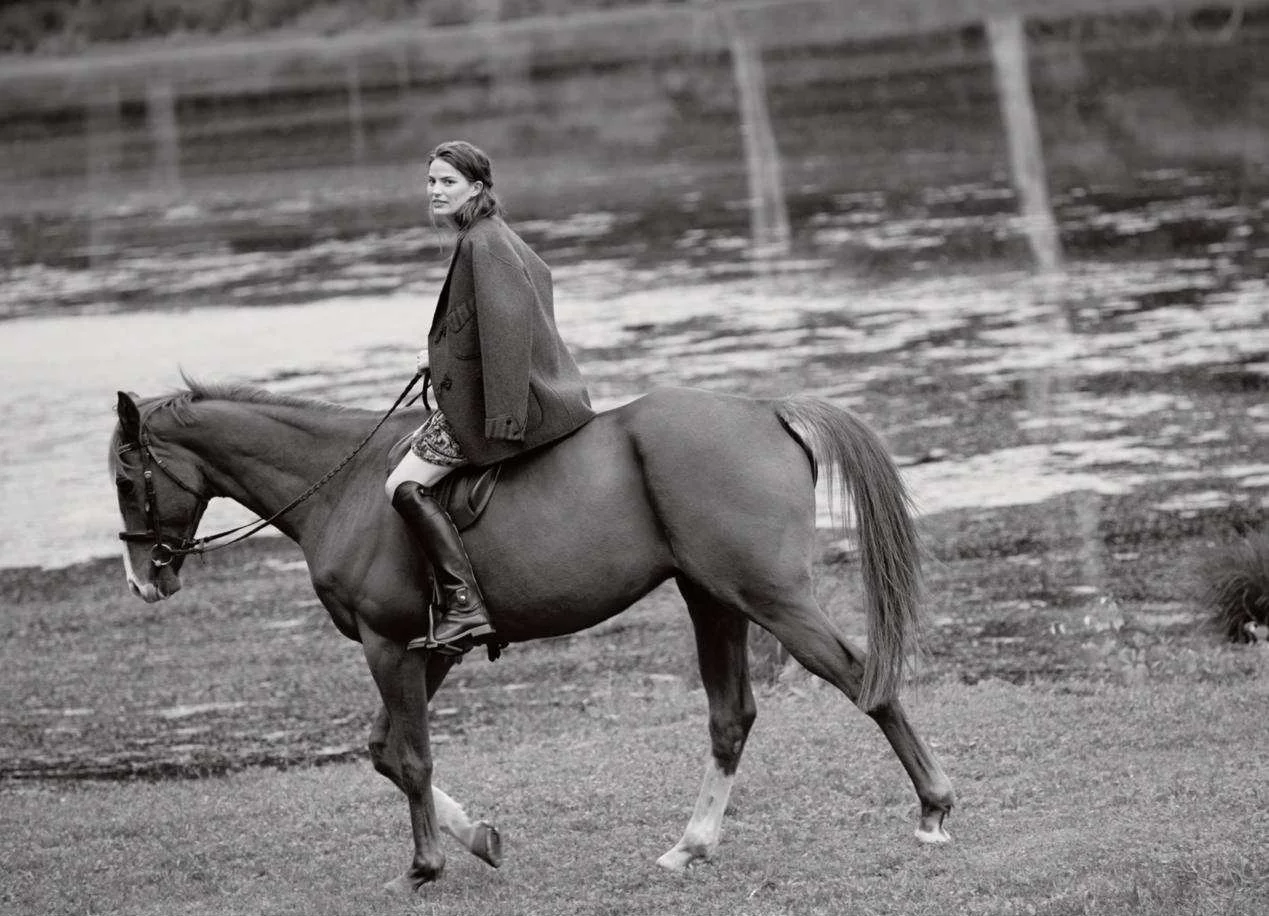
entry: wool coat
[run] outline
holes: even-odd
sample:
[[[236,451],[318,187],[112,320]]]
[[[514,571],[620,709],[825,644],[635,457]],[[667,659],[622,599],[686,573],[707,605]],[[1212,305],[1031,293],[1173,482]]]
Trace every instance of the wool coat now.
[[[501,218],[494,216],[480,219],[459,236],[428,336],[429,363],[436,402],[447,418],[465,455],[474,465],[490,464],[561,438],[580,428],[595,415],[580,371],[560,335],[555,320],[550,269]]]

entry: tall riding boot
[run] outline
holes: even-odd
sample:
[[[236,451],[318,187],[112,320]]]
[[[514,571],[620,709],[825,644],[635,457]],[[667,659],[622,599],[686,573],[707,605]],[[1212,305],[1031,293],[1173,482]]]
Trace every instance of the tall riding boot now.
[[[394,492],[392,505],[402,517],[431,564],[443,602],[442,613],[434,625],[431,646],[451,646],[467,638],[475,639],[495,633],[485,611],[483,597],[476,583],[474,572],[458,531],[445,509],[424,485],[406,480]]]

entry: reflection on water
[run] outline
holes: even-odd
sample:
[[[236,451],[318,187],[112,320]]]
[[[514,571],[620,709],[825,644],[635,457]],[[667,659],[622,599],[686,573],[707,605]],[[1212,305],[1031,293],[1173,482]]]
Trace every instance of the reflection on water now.
[[[589,211],[560,219],[516,221],[517,228],[561,272],[588,275],[599,294],[658,285],[742,277],[814,267],[838,267],[854,275],[886,279],[1029,264],[1011,190],[999,183],[968,183],[913,191],[800,195],[790,204],[797,215],[791,255],[774,265],[751,260],[749,227],[743,206],[688,195],[646,212]],[[308,302],[329,297],[415,292],[425,296],[445,271],[447,239],[434,229],[416,225],[401,230],[341,234],[334,225],[325,233],[310,222],[310,201],[299,197],[256,209],[234,205],[223,211],[186,204],[157,210],[126,210],[112,233],[123,236],[142,225],[143,236],[97,251],[93,262],[74,252],[0,269],[0,319],[38,315],[235,304],[251,305]],[[1105,278],[1112,301],[1097,299],[1071,317],[1078,322],[1114,320],[1114,315],[1176,302],[1199,304],[1208,294],[1269,273],[1269,199],[1231,173],[1163,171],[1140,175],[1128,192],[1075,187],[1056,197],[1055,210],[1064,245],[1074,263],[1159,261],[1169,264],[1148,289],[1130,277],[1119,291]],[[288,229],[287,219],[298,213],[305,221]],[[235,227],[213,228],[232,218]]]
[[[1097,257],[1074,257],[1059,285],[1021,269],[957,257],[964,245],[1019,245],[997,188],[963,186],[900,202],[881,194],[837,200],[806,217],[795,256],[759,271],[725,231],[703,232],[684,219],[606,214],[523,227],[556,266],[558,316],[602,407],[615,406],[658,384],[687,384],[763,396],[808,390],[859,409],[882,429],[897,450],[922,512],[1031,502],[1064,493],[1117,494],[1160,483],[1263,506],[1269,470],[1245,445],[1269,438],[1269,412],[1239,406],[1237,419],[1223,413],[1224,394],[1264,389],[1269,372],[1269,208],[1264,201],[1229,203],[1194,176],[1159,177],[1177,193],[1129,202],[1082,192],[1059,201],[1062,228],[1075,252],[1094,234]],[[203,378],[239,379],[362,406],[386,408],[407,378],[444,268],[444,251],[428,229],[277,251],[197,253],[179,261],[133,254],[98,269],[20,268],[1,287],[9,315],[0,339],[6,384],[0,392],[0,500],[5,508],[0,565],[59,565],[115,551],[116,515],[104,461],[116,388],[151,394],[177,386],[181,369]],[[204,532],[241,519],[236,511],[216,506],[204,522]],[[173,311],[170,302],[201,304]]]

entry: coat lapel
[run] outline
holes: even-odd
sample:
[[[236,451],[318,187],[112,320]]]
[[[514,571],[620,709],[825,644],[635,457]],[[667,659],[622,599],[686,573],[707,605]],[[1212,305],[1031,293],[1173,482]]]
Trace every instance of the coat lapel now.
[[[435,333],[438,326],[443,319],[447,310],[448,299],[451,283],[460,249],[456,241],[454,253],[451,258],[445,279],[439,295],[429,333],[429,339]]]

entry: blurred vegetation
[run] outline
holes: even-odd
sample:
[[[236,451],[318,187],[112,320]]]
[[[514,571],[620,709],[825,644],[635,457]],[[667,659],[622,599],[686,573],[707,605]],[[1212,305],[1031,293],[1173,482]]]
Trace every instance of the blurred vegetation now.
[[[1205,598],[1215,627],[1231,642],[1269,643],[1269,533],[1259,532],[1212,549],[1202,562],[1200,569],[1205,588]]]
[[[410,20],[422,25],[439,26],[611,10],[660,3],[670,5],[693,0],[0,0],[0,53],[66,54],[92,46],[129,42],[214,37],[237,37],[271,31],[288,30],[304,33],[328,34],[395,21]]]

